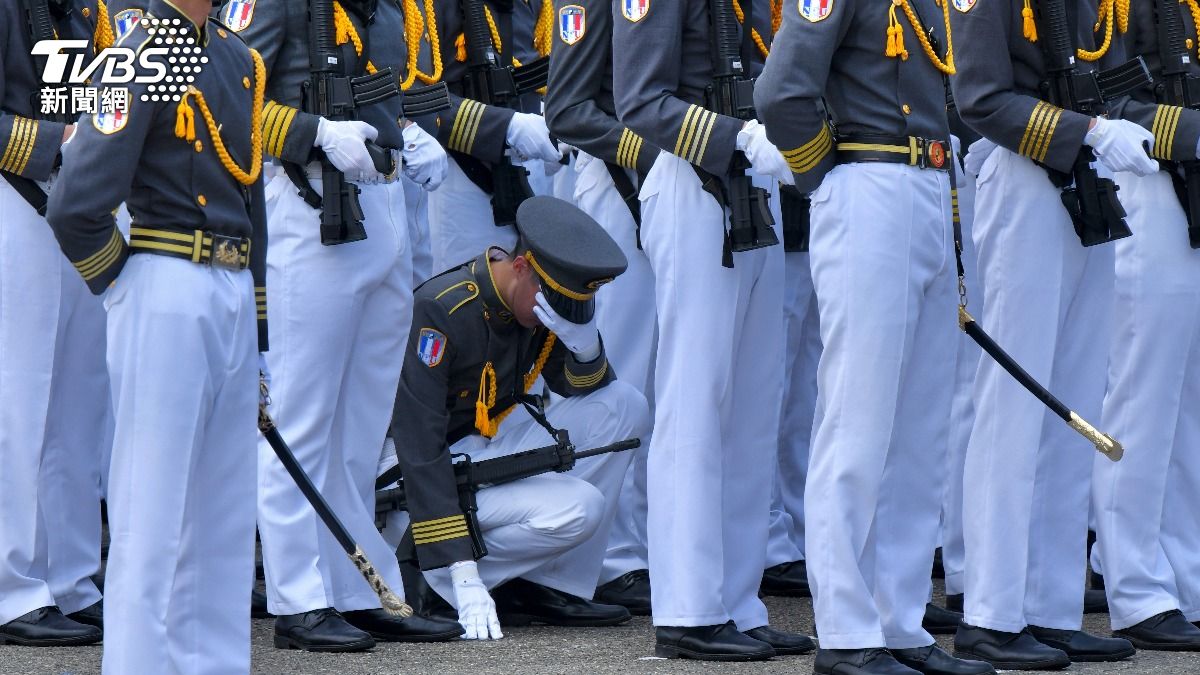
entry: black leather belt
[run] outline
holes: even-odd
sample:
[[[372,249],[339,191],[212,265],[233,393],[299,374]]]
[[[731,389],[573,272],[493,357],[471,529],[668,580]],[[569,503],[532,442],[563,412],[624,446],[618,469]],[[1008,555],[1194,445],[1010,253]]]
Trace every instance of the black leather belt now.
[[[248,238],[228,236],[202,230],[171,227],[146,227],[134,225],[130,230],[130,243],[131,253],[151,253],[184,259],[200,264],[236,270],[248,268],[251,243]]]
[[[838,136],[836,144],[838,164],[857,162],[883,162],[904,164],[924,169],[949,170],[950,144],[944,141],[907,136],[865,135]]]

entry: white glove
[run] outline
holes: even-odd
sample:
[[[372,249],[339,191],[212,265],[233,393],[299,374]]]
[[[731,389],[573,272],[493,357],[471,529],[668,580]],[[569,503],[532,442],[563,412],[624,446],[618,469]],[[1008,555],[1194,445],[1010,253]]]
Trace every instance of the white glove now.
[[[480,578],[476,562],[472,561],[461,561],[450,565],[450,572],[460,624],[465,630],[464,639],[473,640],[499,639],[503,638],[494,602]]]
[[[561,160],[562,154],[552,142],[544,118],[539,115],[518,112],[514,114],[509,124],[506,134],[506,142],[512,148],[518,160],[523,162],[532,159],[538,159],[549,162]]]
[[[964,172],[973,176],[978,176],[986,159],[999,147],[993,142],[985,138],[980,138],[968,146],[968,151],[964,161]]]
[[[435,138],[426,132],[418,125],[414,123],[404,128],[402,134],[404,144],[403,151],[404,175],[427,191],[435,190],[446,177],[448,170],[448,155]]]
[[[547,177],[551,177],[558,173],[561,169],[568,165],[569,161],[565,162],[562,159],[553,161],[543,161],[544,172]],[[569,153],[576,149],[572,146],[559,140],[558,148],[561,157],[567,157]]]
[[[264,406],[269,405],[269,399],[268,395],[271,382],[271,374],[266,362],[265,353],[259,351],[258,358],[258,365],[260,384],[260,404]]]
[[[1158,165],[1148,154],[1148,149],[1154,140],[1153,134],[1135,123],[1125,120],[1112,120],[1102,117],[1096,117],[1094,125],[1085,136],[1084,143],[1092,147],[1095,151],[1098,160],[1113,173],[1127,171],[1143,177],[1156,173],[1159,169]]]
[[[756,172],[761,175],[771,177],[787,185],[794,185],[794,177],[785,159],[778,149],[766,137],[765,128],[756,120],[750,120],[738,133],[736,139],[736,146],[738,150],[743,151]]]
[[[381,180],[385,178],[377,172],[365,145],[366,140],[375,140],[379,132],[369,124],[359,121],[331,121],[320,117],[317,131],[315,145],[323,150],[330,161],[338,170],[366,181]]]
[[[591,320],[585,324],[572,323],[557,314],[540,290],[536,296],[537,304],[532,311],[545,327],[556,335],[559,340],[582,362],[591,362],[601,354],[601,344],[594,313]]]

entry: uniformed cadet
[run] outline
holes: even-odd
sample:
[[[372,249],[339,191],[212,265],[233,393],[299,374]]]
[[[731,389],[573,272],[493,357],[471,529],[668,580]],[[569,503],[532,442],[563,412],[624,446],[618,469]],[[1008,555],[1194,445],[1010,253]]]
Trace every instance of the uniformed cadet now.
[[[1134,235],[1115,243],[1116,269],[1115,320],[1102,427],[1125,445],[1128,451],[1119,463],[1098,457],[1094,465],[1093,502],[1096,515],[1097,544],[1093,552],[1102,565],[1113,634],[1130,640],[1138,649],[1200,650],[1200,630],[1188,622],[1200,620],[1200,531],[1196,526],[1196,482],[1200,475],[1200,464],[1194,454],[1200,439],[1200,417],[1191,403],[1200,393],[1200,252],[1189,246],[1189,219],[1173,184],[1183,173],[1178,161],[1196,161],[1200,136],[1200,113],[1156,98],[1156,88],[1146,87],[1133,94],[1139,114],[1128,116],[1156,133],[1151,155],[1164,162],[1163,169],[1144,178],[1128,172],[1117,174],[1121,200]],[[1142,3],[1130,9],[1130,52],[1145,57],[1158,84],[1169,90],[1160,49],[1161,4]],[[1183,51],[1188,77],[1200,75],[1189,46],[1196,43],[1195,15],[1178,5],[1182,33],[1177,47]]]
[[[799,189],[811,192],[810,260],[823,346],[818,377],[818,401],[805,494],[806,546],[820,646],[813,669],[817,673],[991,673],[987,663],[958,660],[941,650],[923,626],[946,471],[946,420],[951,401],[955,274],[949,140],[943,78],[954,69],[947,6],[924,0],[900,0],[892,5],[846,0],[829,3],[805,2],[785,7],[783,25],[756,89],[756,101],[771,139],[783,148]],[[834,136],[820,99],[823,95],[838,135]]]
[[[648,458],[648,531],[656,655],[705,659],[761,659],[810,651],[808,638],[772,629],[758,591],[764,569],[771,481],[775,471],[775,435],[761,430],[777,428],[782,381],[782,246],[731,253],[733,268],[726,267],[728,212],[712,194],[705,191],[699,172],[725,180],[736,152],[745,153],[759,186],[771,190],[776,180],[791,180],[784,160],[757,122],[717,114],[704,108],[704,92],[714,75],[708,0],[631,0],[617,3],[614,30],[614,97],[619,120],[648,142],[662,148],[640,190],[643,225],[640,238],[655,279],[659,340],[655,369],[655,425]]]
[[[557,44],[551,54],[550,84],[546,100],[546,117],[553,135],[580,149],[574,167],[577,174],[574,198],[577,206],[596,220],[622,249],[629,266],[597,299],[596,320],[600,333],[606,336],[606,353],[625,381],[652,401],[653,369],[657,333],[653,272],[639,241],[640,206],[636,187],[649,171],[659,151],[616,119],[613,100],[612,53],[613,3],[609,0],[558,0],[556,14]],[[647,436],[642,447],[628,454],[631,460],[616,501],[614,519],[596,595],[598,601],[621,605],[638,615],[650,614],[650,592],[646,530],[646,478]]]
[[[172,40],[191,39],[204,64],[181,99],[152,101],[147,84],[129,84],[128,111],[85,116],[64,153],[63,168],[50,198],[48,219],[65,254],[107,309],[107,349],[116,424],[108,488],[108,509],[111,539],[106,579],[104,673],[174,672],[178,673],[245,672],[250,668],[248,600],[254,557],[254,448],[260,352],[267,348],[266,307],[261,301],[266,251],[258,129],[265,81],[260,57],[206,16],[211,6],[207,0],[152,0],[146,16],[121,44],[139,49],[166,43],[166,30],[180,31]],[[134,220],[129,244],[115,226],[112,211],[125,200]],[[152,17],[163,23],[152,35],[146,21]]]
[[[1091,117],[1055,106],[1041,97],[1040,86],[1045,78],[1043,44],[1032,40],[1047,33],[1041,17],[1017,0],[954,0],[952,13],[956,42],[962,46],[953,83],[955,99],[964,121],[985,137],[969,150],[968,162],[979,166],[974,227],[984,308],[980,326],[1026,370],[1086,419],[1099,419],[1108,351],[1110,315],[1113,289],[1113,246],[1083,246],[1047,169],[1069,172],[1084,144],[1095,150],[1100,171],[1153,173],[1158,167],[1145,153],[1151,134],[1120,117],[1120,106],[1109,106],[1110,117]],[[965,616],[955,640],[955,653],[1012,669],[1064,667],[1072,660],[1117,660],[1134,653],[1129,641],[1095,637],[1080,631],[1092,449],[989,358],[982,358],[975,386],[975,417],[964,468]],[[1077,68],[1088,71],[1124,62],[1121,34],[1128,5],[1111,1],[1069,0]]]
[[[545,474],[478,491],[476,521],[489,554],[477,562],[451,466],[450,455],[462,453],[477,461],[551,444],[547,431],[529,415],[514,411],[518,399],[541,377],[556,396],[544,412],[550,426],[567,430],[579,451],[643,435],[650,424],[645,398],[633,387],[616,380],[594,320],[594,292],[626,269],[624,255],[603,230],[581,210],[552,197],[532,197],[516,213],[520,240],[512,254],[494,247],[425,283],[416,293],[414,316],[392,426],[404,477],[418,559],[433,589],[455,606],[468,639],[501,638],[500,623],[596,626],[621,624],[631,616],[623,607],[590,602],[607,538],[605,496],[596,486],[618,486],[628,461],[610,454],[583,460],[568,474]]]
[[[279,171],[265,190],[273,245],[268,259],[269,299],[278,310],[272,340],[280,347],[271,354],[273,416],[297,458],[392,590],[403,588],[394,552],[374,527],[374,482],[401,363],[395,356],[402,348],[411,316],[413,274],[405,190],[395,177],[379,175],[370,160],[364,140],[402,151],[405,175],[420,185],[437,185],[445,168],[445,156],[431,135],[402,117],[401,98],[393,98],[356,111],[362,121],[332,121],[300,110],[301,84],[310,75],[308,10],[305,0],[258,2],[235,0],[220,10],[226,24],[262,52],[268,76],[268,104],[262,121],[265,151],[278,162],[295,164],[306,177],[299,185]],[[259,441],[259,523],[270,612],[275,614],[275,647],[323,651],[352,651],[372,648],[376,641],[449,640],[462,632],[453,622],[391,616],[304,499],[265,440]],[[405,89],[415,81],[419,15],[408,24],[398,1],[344,2],[334,4],[339,46],[352,74],[394,67]],[[321,186],[321,164],[311,162],[314,147],[320,147],[334,166],[359,185],[366,240],[323,246],[320,229],[321,211],[308,203],[301,189]]]
[[[109,393],[104,358],[104,311],[62,255],[41,212],[59,164],[60,148],[75,127],[42,114],[39,89],[57,85],[41,81],[44,59],[31,56],[33,42],[24,4],[20,0],[0,1],[0,177],[0,303],[0,467],[0,643],[40,646],[95,643],[101,639],[100,593],[89,578],[100,566],[99,486],[103,446],[108,442]],[[86,40],[87,48],[77,53],[88,58],[112,42],[103,3],[82,1],[42,3],[60,39]]]
[[[491,203],[491,167],[507,153],[515,164],[534,160],[558,162],[562,155],[550,138],[544,120],[540,115],[489,105],[463,98],[467,56],[460,0],[435,0],[436,16],[427,18],[426,25],[438,35],[435,67],[455,95],[453,108],[438,114],[438,139],[450,152],[451,159],[448,176],[441,188],[430,195],[429,211],[434,269],[442,270],[470,259],[492,244],[511,251],[516,242],[516,231],[511,227],[496,228]],[[507,21],[520,25],[516,17],[506,19],[502,14],[502,6],[513,6],[512,0],[486,0],[485,5],[495,24],[501,26]],[[497,52],[516,56],[513,45],[505,45],[502,29],[493,32],[492,43]],[[531,41],[518,39],[514,34],[513,39],[528,60]],[[549,33],[551,27],[547,17],[534,30]],[[518,8],[521,13],[530,12],[528,7]]]

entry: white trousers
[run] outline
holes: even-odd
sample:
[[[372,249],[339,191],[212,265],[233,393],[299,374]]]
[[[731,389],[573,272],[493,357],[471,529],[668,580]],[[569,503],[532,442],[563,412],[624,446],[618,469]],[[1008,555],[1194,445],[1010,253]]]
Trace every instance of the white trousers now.
[[[319,214],[300,199],[289,180],[281,175],[266,187],[271,246],[268,255],[268,302],[271,348],[266,357],[272,376],[272,413],[284,438],[311,479],[391,588],[399,593],[403,587],[394,554],[374,526],[374,486],[380,453],[390,422],[411,316],[413,274],[404,189],[400,183],[362,186],[361,200],[368,237],[365,241],[323,247],[319,237]],[[264,439],[259,444],[259,523],[270,612],[283,616],[331,606],[343,612],[380,607],[379,601],[288,475]]]
[[[224,270],[151,254],[132,255],[104,302],[108,310],[108,358],[116,421],[109,482],[108,509],[111,540],[106,580],[103,668],[105,675],[145,673],[222,675],[250,671],[249,597],[254,570],[255,458],[257,403],[256,309],[251,272]]]
[[[594,218],[618,244],[629,263],[627,270],[597,295],[596,319],[598,328],[604,337],[606,353],[621,381],[630,384],[648,398],[653,412],[653,374],[657,335],[653,272],[646,254],[638,249],[636,225],[628,208],[617,192],[604,162],[580,152],[575,167],[579,174],[575,182],[575,201],[580,208]],[[617,509],[599,582],[605,583],[631,571],[648,568],[646,521],[646,462],[650,438],[648,434],[643,440],[643,447],[631,452],[631,462],[619,493]]]
[[[628,451],[583,459],[567,474],[545,474],[481,490],[477,494],[477,518],[489,554],[478,562],[480,576],[489,589],[518,577],[584,598],[592,598],[600,571],[619,488],[629,462]],[[547,418],[554,427],[568,430],[573,442],[580,451],[643,435],[649,428],[650,419],[645,399],[635,388],[618,380],[583,397],[557,398],[547,408]],[[490,441],[479,435],[466,437],[450,448],[452,453],[468,453],[475,462],[552,444],[549,434],[521,409],[503,423],[498,434]],[[426,572],[426,580],[446,601],[455,602],[447,568]]]
[[[430,233],[429,212],[429,192],[406,177],[399,180],[404,188],[406,212],[409,230],[409,239],[411,250],[413,280],[412,285],[414,289],[422,283],[432,277],[434,273]]]
[[[945,593],[950,594],[964,593],[965,573],[965,549],[963,541],[963,476],[966,453],[974,417],[973,389],[981,350],[966,334],[958,331],[954,372],[954,390],[951,408],[948,441],[948,472],[942,512],[941,540],[943,569],[945,573]],[[962,257],[968,294],[968,309],[977,320],[981,320],[983,313],[983,298],[977,276],[978,266],[974,242],[972,238],[975,196],[975,175],[958,173],[957,188],[963,242]]]
[[[848,164],[835,167],[812,195],[810,260],[824,346],[818,370],[818,399],[805,496],[806,552],[822,649],[911,648],[933,644],[933,638],[920,626],[930,589],[929,571],[936,540],[946,466],[947,413],[950,401],[955,333],[955,285],[949,179],[945,173],[894,164]]]
[[[1093,486],[1098,528],[1097,549],[1102,561],[1113,629],[1127,628],[1165,610],[1182,609],[1190,621],[1200,619],[1200,531],[1196,518],[1200,488],[1200,415],[1195,403],[1200,397],[1200,252],[1188,246],[1186,216],[1177,199],[1169,175],[1162,171],[1146,178],[1119,173],[1120,197],[1134,235],[1116,242],[1115,327],[1109,363],[1109,391],[1104,403],[1103,429],[1125,444],[1126,456],[1116,464],[1102,457],[1095,457]]]
[[[1017,633],[1027,625],[1073,630],[1081,627],[1089,492],[1093,447],[1048,410],[990,358],[981,358],[975,386],[975,417],[964,468],[965,620],[970,625]],[[984,161],[978,177],[973,233],[986,312],[980,319],[982,328],[1030,374],[1087,420],[1099,420],[1105,384],[1113,284],[1113,246],[1082,247],[1056,189],[1035,163],[999,147]]]
[[[785,254],[784,289],[785,372],[778,443],[778,466],[773,488],[769,522],[769,537],[765,565],[769,567],[804,559],[804,488],[808,467],[809,453],[817,393],[817,367],[821,352],[820,325],[807,253],[792,252]]]
[[[435,274],[468,261],[480,255],[490,246],[499,246],[511,252],[517,243],[517,234],[513,226],[496,227],[489,196],[472,182],[451,157],[447,176],[439,188],[429,194],[428,212],[431,240],[433,269]]]
[[[6,182],[0,181],[0,310],[0,625],[42,606],[57,605],[66,614],[95,603],[101,596],[89,578],[100,567],[100,478],[102,450],[111,439],[108,381],[104,360],[105,318],[103,307],[62,254],[49,226]]]
[[[642,187],[642,243],[654,274],[659,336],[655,375],[655,423],[647,464],[649,556],[655,626],[705,626],[734,621],[740,631],[768,624],[766,607],[758,597],[766,548],[771,483],[775,471],[776,435],[763,431],[777,429],[782,380],[779,366],[783,357],[783,246],[734,254],[734,269],[721,267],[723,233],[728,217],[702,186],[691,166],[674,155],[661,153]]]

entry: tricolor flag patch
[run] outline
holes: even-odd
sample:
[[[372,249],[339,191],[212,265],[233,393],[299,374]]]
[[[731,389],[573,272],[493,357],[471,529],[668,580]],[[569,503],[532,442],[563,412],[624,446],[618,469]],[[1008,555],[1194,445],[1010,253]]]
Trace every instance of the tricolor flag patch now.
[[[115,39],[118,42],[126,36],[137,24],[141,19],[144,13],[139,9],[128,9],[118,12],[113,19],[114,23]]]
[[[560,38],[566,45],[573,45],[585,36],[586,28],[586,10],[580,5],[565,5],[559,11],[559,20]]]
[[[442,361],[448,340],[444,334],[431,328],[422,328],[417,342],[417,357],[429,367],[436,367]]]
[[[620,0],[621,2],[623,16],[628,20],[632,22],[638,22],[648,13],[649,9],[650,0]]]
[[[93,123],[96,129],[105,135],[116,133],[125,127],[128,117],[128,113],[118,110],[111,112],[104,112],[93,114]]]
[[[959,11],[965,13],[972,9],[976,5],[976,0],[952,0],[953,6]]]
[[[799,0],[799,14],[804,18],[812,22],[818,22],[828,17],[832,10],[833,4],[833,0]]]
[[[250,25],[253,18],[255,0],[230,0],[222,14],[222,21],[229,29],[235,32],[240,32]]]

